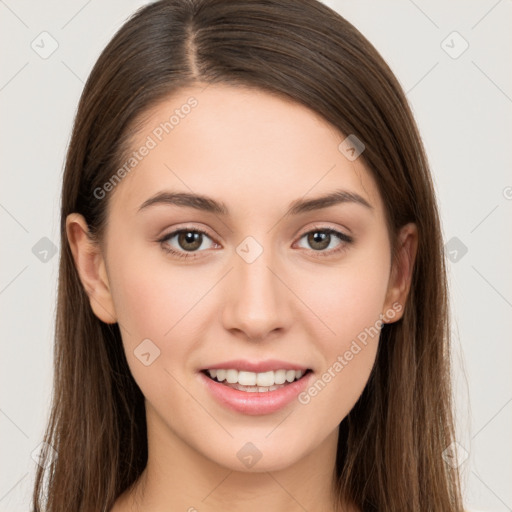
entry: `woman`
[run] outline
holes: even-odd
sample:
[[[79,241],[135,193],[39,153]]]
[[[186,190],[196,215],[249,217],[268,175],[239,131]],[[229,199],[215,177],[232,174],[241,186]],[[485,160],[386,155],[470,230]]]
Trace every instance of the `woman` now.
[[[445,463],[443,454],[454,442],[448,355],[449,329],[445,270],[438,213],[428,165],[413,117],[398,82],[372,45],[341,16],[315,0],[284,1],[166,0],[141,8],[117,33],[98,60],[83,91],[68,152],[63,183],[61,221],[62,247],[57,315],[54,401],[34,494],[34,510],[112,511],[159,510],[461,511],[462,505],[457,469]]]

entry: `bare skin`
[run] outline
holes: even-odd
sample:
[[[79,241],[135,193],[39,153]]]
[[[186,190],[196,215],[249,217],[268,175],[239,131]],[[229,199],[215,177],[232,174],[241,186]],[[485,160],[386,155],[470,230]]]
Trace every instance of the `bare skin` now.
[[[106,323],[119,322],[130,370],[146,398],[149,455],[146,469],[135,485],[118,499],[111,512],[138,511],[296,511],[322,512],[336,510],[332,489],[339,424],[355,404],[368,381],[380,338],[373,334],[355,350],[353,342],[366,329],[398,320],[403,314],[417,248],[417,226],[406,224],[399,234],[399,259],[392,265],[384,208],[376,183],[361,158],[351,161],[337,148],[345,136],[304,106],[256,90],[219,85],[199,86],[179,92],[151,110],[133,140],[134,152],[152,137],[158,144],[101,200],[110,202],[104,243],[95,246],[87,237],[87,225],[78,213],[67,218],[67,231],[75,260],[94,313]],[[200,370],[230,359],[257,361],[276,359],[311,368],[314,382],[328,373],[331,377],[321,391],[307,393],[273,413],[250,415],[231,410],[214,398],[205,386]],[[139,209],[144,202],[163,190],[205,195],[225,204],[230,213],[225,215],[172,204],[159,203]],[[292,201],[312,199],[341,189],[359,195],[369,206],[350,200],[319,209],[284,215]],[[171,131],[157,140],[154,130],[193,95],[198,103]],[[144,365],[136,354],[142,341],[148,339],[160,352],[151,364]],[[246,468],[237,454],[250,441],[262,456],[254,466]],[[161,239],[179,229],[205,231],[195,246],[176,235]],[[168,248],[194,256],[185,260],[164,250]],[[330,228],[352,238],[350,242],[324,231]],[[344,502],[346,512],[359,510]],[[342,369],[334,364],[343,356]],[[249,262],[245,254],[258,256]]]

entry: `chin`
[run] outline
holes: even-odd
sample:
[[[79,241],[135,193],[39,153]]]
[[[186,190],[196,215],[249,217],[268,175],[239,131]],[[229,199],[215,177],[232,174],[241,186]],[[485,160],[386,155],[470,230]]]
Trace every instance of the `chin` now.
[[[308,455],[308,453],[316,448],[318,443],[314,442],[315,436],[307,440],[302,437],[287,436],[285,432],[281,432],[281,436],[272,441],[271,436],[266,439],[268,431],[259,435],[238,437],[234,440],[230,440],[229,444],[224,446],[221,452],[203,453],[206,457],[216,464],[230,470],[245,473],[255,473],[272,472],[284,470],[297,463]],[[283,443],[283,439],[288,439],[288,443]]]

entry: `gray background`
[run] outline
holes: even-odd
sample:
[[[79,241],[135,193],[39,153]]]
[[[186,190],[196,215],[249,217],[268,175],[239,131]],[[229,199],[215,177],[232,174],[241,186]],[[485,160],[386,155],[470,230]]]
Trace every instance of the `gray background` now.
[[[511,68],[512,0],[450,1],[329,1],[325,2],[346,17],[376,46],[396,74],[408,96],[421,131],[432,168],[440,206],[451,283],[454,372],[460,448],[455,462],[461,466],[467,510],[512,511],[512,383],[510,378],[512,313],[512,242],[512,182],[510,142],[512,138],[512,77]],[[51,394],[53,327],[58,263],[59,196],[64,157],[78,100],[84,83],[98,55],[129,14],[145,3],[140,1],[108,1],[28,2],[0,0],[0,36],[3,52],[0,72],[1,144],[0,228],[2,233],[2,264],[0,268],[1,343],[0,430],[0,511],[28,510],[36,461],[31,459],[42,439]]]

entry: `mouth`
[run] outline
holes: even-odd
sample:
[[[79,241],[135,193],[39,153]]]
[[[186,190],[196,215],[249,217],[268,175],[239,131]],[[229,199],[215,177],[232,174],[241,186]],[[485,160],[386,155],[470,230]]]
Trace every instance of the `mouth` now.
[[[226,369],[219,368],[215,369],[208,369],[202,370],[202,373],[211,380],[215,382],[239,391],[250,393],[265,393],[275,391],[286,387],[302,379],[312,371],[311,369],[284,369],[272,370],[264,372],[254,372],[229,368]]]

